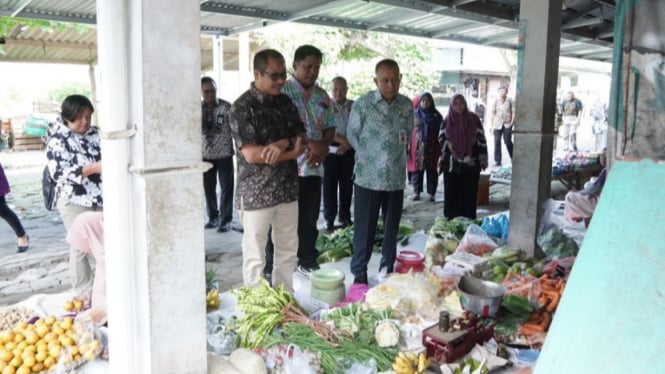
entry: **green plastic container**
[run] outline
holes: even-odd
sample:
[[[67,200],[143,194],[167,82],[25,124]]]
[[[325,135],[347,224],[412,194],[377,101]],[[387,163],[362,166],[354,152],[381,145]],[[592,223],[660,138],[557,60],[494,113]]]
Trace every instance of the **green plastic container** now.
[[[48,126],[49,122],[48,119],[29,116],[26,120],[25,124],[23,128],[23,133],[27,135],[33,136],[37,136],[41,137],[46,135],[48,130]]]
[[[345,287],[344,283],[345,275],[341,271],[334,269],[319,269],[311,273],[311,297],[331,305],[336,304],[344,299],[345,295]]]

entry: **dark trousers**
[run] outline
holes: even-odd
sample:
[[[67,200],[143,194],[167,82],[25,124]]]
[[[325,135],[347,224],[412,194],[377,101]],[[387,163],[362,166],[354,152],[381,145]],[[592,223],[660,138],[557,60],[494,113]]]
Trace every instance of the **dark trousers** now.
[[[512,161],[513,148],[512,135],[512,126],[508,128],[503,126],[500,130],[493,129],[494,141],[494,160],[496,164],[501,164],[502,156],[502,151],[501,140],[502,136],[508,152]]]
[[[203,181],[208,218],[211,221],[219,217],[221,225],[231,222],[233,217],[233,200],[234,174],[232,157],[228,157],[216,160],[203,160],[213,165],[210,169],[203,173]],[[218,179],[221,190],[218,207],[216,189],[217,183]]]
[[[24,229],[19,219],[13,211],[9,207],[6,202],[5,196],[0,196],[0,217],[7,221],[10,226],[18,238],[22,237],[26,234]]]
[[[329,154],[324,161],[323,196],[324,218],[329,225],[333,224],[338,213],[338,192],[339,194],[339,222],[351,222],[351,216],[350,209],[353,191],[353,173],[355,152],[351,149],[343,155]]]
[[[480,172],[454,173],[444,172],[444,218],[449,219],[461,216],[476,220],[477,197],[479,178]]]
[[[380,270],[385,268],[388,273],[392,273],[396,256],[397,238],[400,220],[402,215],[404,190],[392,191],[376,191],[355,185],[354,214],[355,220],[354,224],[353,253],[350,267],[354,277],[362,277],[367,275],[367,265],[371,257],[375,240],[378,217],[381,209],[384,227],[384,232],[382,246],[382,258],[380,264]]]
[[[318,236],[317,220],[319,216],[321,201],[321,177],[311,176],[313,177],[299,177],[298,224],[298,264],[306,268],[312,268],[318,266],[317,259],[318,253],[316,247],[316,240]],[[274,253],[274,245],[271,238],[271,231],[269,231],[265,252],[266,252],[266,265],[264,268],[264,274],[272,272]]]
[[[413,188],[414,193],[420,194],[423,190],[423,181],[426,173],[426,186],[428,194],[434,196],[436,192],[438,185],[438,179],[439,175],[436,169],[431,170],[424,170],[413,172],[409,172],[410,181]]]

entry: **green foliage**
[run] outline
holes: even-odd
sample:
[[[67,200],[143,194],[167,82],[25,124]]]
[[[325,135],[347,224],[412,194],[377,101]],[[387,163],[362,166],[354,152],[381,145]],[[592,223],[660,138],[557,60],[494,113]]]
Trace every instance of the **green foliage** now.
[[[63,31],[68,29],[72,29],[82,34],[91,29],[91,27],[87,25],[72,23],[68,23],[52,21],[6,17],[0,17],[0,38],[6,38],[15,27],[20,26],[30,29],[38,29],[44,32],[50,33],[58,31]],[[3,50],[3,46],[0,44],[0,54]]]
[[[349,85],[348,97],[353,99],[376,88],[373,81],[375,64],[382,58],[391,58],[396,60],[400,66],[403,77],[400,93],[410,97],[427,90],[438,84],[438,75],[431,61],[433,48],[430,40],[391,34],[357,30],[293,24],[286,24],[255,32],[253,36],[262,48],[273,48],[282,52],[287,62],[287,68],[291,69],[292,56],[296,48],[303,44],[311,44],[320,48],[324,54],[323,62],[319,76],[319,84],[330,92],[332,78],[338,75],[344,75]]]
[[[53,90],[48,93],[48,100],[54,102],[61,103],[68,96],[74,94],[78,94],[83,95],[90,98],[92,93],[89,85],[77,82],[63,85]]]

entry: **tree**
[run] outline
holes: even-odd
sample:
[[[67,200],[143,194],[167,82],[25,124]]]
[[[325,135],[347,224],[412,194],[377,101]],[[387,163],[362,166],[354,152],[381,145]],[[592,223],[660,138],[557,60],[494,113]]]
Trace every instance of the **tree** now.
[[[320,84],[330,91],[332,78],[338,75],[344,75],[349,84],[349,97],[354,98],[375,88],[373,81],[375,64],[382,58],[393,58],[399,63],[403,78],[400,92],[408,96],[412,96],[427,90],[438,84],[438,75],[435,68],[431,62],[433,49],[430,41],[424,39],[369,31],[290,24],[285,24],[255,32],[253,36],[263,48],[275,48],[283,53],[287,61],[287,67],[291,66],[293,53],[297,47],[303,44],[311,44],[320,48],[325,55],[319,78]]]
[[[79,94],[88,97],[92,97],[91,89],[89,85],[77,82],[63,85],[53,90],[48,93],[48,101],[59,103],[63,102],[66,97],[73,94]]]
[[[16,27],[26,27],[30,29],[39,29],[45,32],[63,31],[69,28],[73,29],[81,33],[86,31],[91,27],[81,24],[60,22],[9,17],[0,17],[0,39],[4,40]],[[0,44],[0,52],[1,54],[4,45]]]

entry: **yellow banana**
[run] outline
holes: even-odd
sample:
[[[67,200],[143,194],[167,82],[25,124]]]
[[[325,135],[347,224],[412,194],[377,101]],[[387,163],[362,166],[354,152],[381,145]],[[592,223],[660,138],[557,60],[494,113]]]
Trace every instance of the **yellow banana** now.
[[[417,357],[414,352],[410,352],[408,356],[409,358],[414,364],[417,363],[418,358]]]
[[[429,365],[429,361],[424,353],[420,353],[418,360],[417,372],[420,373],[424,373],[426,369]]]

